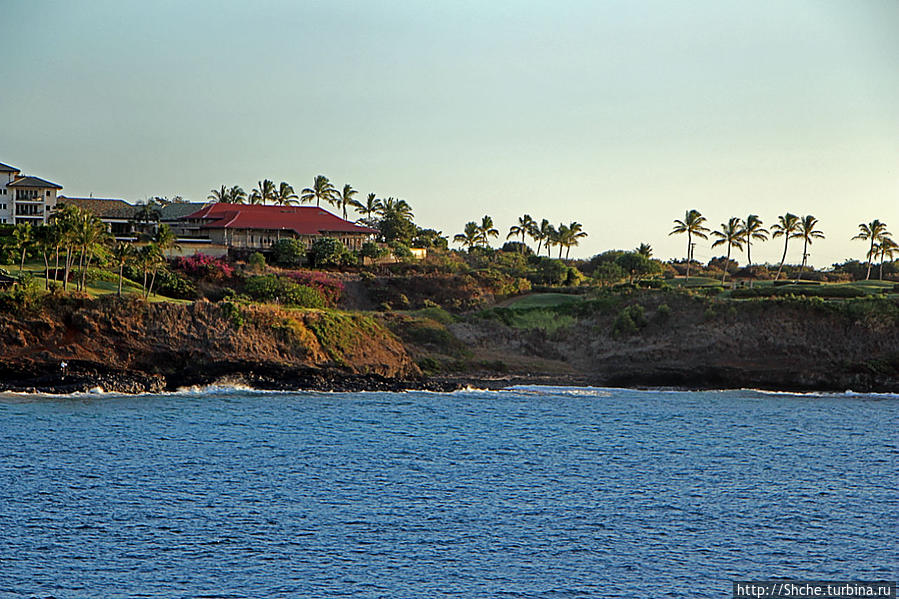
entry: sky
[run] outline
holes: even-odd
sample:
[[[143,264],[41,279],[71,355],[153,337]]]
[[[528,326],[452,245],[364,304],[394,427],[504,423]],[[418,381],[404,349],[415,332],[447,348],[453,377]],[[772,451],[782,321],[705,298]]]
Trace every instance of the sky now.
[[[323,173],[338,187],[350,182],[361,194],[403,198],[413,206],[417,223],[453,235],[468,221],[491,215],[503,234],[525,213],[557,223],[581,222],[588,234],[572,258],[649,243],[659,259],[684,256],[687,239],[669,235],[673,220],[697,208],[715,229],[730,217],[758,214],[767,225],[786,212],[817,215],[826,238],[813,243],[809,261],[820,268],[865,253],[865,242],[851,240],[859,224],[879,217],[899,233],[899,3],[895,0],[811,0],[401,1],[255,1],[0,0],[4,29],[0,67],[0,161],[63,185],[63,194],[141,200],[157,195],[204,201],[213,187],[239,185],[248,191],[264,178],[290,182],[298,191]],[[753,261],[778,262],[783,248],[778,241],[753,246]],[[700,242],[694,256],[704,261],[724,253]],[[787,261],[800,261],[797,243]]]

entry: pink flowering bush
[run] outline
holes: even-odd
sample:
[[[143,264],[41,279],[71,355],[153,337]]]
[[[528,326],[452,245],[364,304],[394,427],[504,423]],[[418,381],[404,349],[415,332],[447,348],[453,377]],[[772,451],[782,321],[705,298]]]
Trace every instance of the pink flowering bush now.
[[[174,266],[178,269],[190,275],[216,282],[220,282],[231,278],[234,274],[234,268],[226,262],[223,258],[215,257],[200,253],[190,256],[175,258]]]
[[[330,306],[335,306],[340,298],[344,288],[342,282],[324,272],[319,271],[299,270],[292,271],[284,271],[283,275],[301,285],[307,286],[320,291]]]

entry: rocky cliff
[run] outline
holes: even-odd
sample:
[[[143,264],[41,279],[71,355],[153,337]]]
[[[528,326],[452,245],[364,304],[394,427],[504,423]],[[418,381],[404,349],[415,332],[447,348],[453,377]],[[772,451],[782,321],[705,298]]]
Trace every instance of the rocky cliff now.
[[[0,315],[0,389],[67,392],[100,387],[108,391],[141,392],[212,383],[223,378],[269,388],[376,388],[421,375],[401,343],[379,323],[365,316],[339,312],[284,310],[267,306],[248,306],[231,303],[151,304],[135,299],[117,299],[111,296],[95,300],[56,298],[27,309],[4,310]]]

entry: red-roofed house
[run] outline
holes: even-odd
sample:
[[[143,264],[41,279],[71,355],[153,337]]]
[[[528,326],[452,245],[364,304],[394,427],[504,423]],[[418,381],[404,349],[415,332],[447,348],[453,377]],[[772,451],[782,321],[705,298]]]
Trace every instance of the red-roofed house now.
[[[190,226],[197,226],[200,235],[207,235],[213,244],[220,244],[228,247],[265,250],[278,240],[285,238],[296,238],[304,242],[307,247],[316,239],[322,237],[332,237],[338,239],[349,249],[358,250],[367,241],[372,240],[377,230],[355,224],[318,207],[292,206],[250,205],[215,203],[206,206],[198,211],[183,218]]]

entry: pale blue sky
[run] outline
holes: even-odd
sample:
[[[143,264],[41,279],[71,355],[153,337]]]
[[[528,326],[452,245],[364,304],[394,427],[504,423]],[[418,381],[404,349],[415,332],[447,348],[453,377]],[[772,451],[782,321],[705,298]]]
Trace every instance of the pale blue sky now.
[[[649,241],[660,258],[683,255],[685,240],[666,235],[687,208],[698,208],[716,226],[731,216],[758,213],[768,225],[786,211],[816,214],[828,238],[814,244],[810,261],[820,266],[865,253],[861,242],[850,242],[858,223],[880,217],[899,235],[899,0],[882,0],[492,2],[455,0],[444,2],[154,1],[0,0],[5,33],[2,64],[0,160],[64,185],[66,194],[141,200],[152,195],[179,195],[202,202],[213,187],[238,184],[249,190],[260,178],[289,181],[299,190],[323,172],[337,185],[349,182],[363,193],[402,197],[414,206],[418,223],[452,234],[488,212],[505,232],[522,212],[557,223],[578,220],[591,235],[574,254],[586,257],[608,248],[631,248]],[[755,260],[779,260],[780,244],[769,243],[753,249]],[[722,252],[699,246],[695,256],[704,260]]]

